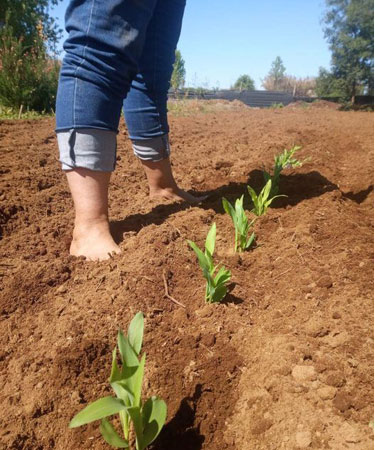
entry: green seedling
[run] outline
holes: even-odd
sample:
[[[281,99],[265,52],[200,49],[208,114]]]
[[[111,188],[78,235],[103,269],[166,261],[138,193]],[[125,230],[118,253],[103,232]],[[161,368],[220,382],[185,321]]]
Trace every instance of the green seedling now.
[[[202,269],[204,278],[206,279],[206,283],[205,300],[209,303],[219,302],[227,295],[227,284],[231,277],[231,272],[224,267],[220,267],[215,275],[216,270],[219,266],[214,266],[213,261],[213,255],[215,247],[216,237],[216,223],[213,223],[207,235],[205,243],[205,249],[204,253],[193,241],[188,240],[189,245],[193,249],[197,256],[199,264]]]
[[[135,434],[136,450],[143,450],[156,439],[166,421],[167,409],[164,401],[156,397],[149,398],[146,402],[142,403],[141,394],[146,354],[139,359],[143,338],[144,321],[143,314],[139,311],[130,323],[126,337],[120,329],[118,333],[118,341],[117,345],[121,359],[122,365],[121,369],[117,363],[117,348],[113,349],[112,360],[112,367],[109,382],[114,392],[117,397],[108,396],[95,401],[87,406],[71,420],[69,427],[73,428],[81,426],[96,420],[101,420],[100,430],[105,441],[113,447],[130,449],[129,434],[132,429]],[[120,436],[107,418],[115,414],[119,415],[124,438]]]
[[[235,206],[233,207],[231,203],[227,199],[223,198],[222,201],[224,210],[231,218],[233,222],[235,229],[235,245],[234,250],[240,252],[247,250],[254,242],[256,237],[255,232],[251,233],[250,237],[248,237],[249,232],[255,221],[255,219],[249,222],[243,207],[244,194],[241,197],[235,201]]]
[[[267,212],[268,208],[275,199],[279,197],[286,197],[286,195],[280,195],[270,196],[272,185],[272,181],[270,178],[266,184],[261,191],[258,196],[255,191],[251,186],[247,186],[250,195],[253,201],[254,207],[251,211],[257,216],[261,216]]]
[[[278,194],[279,190],[279,181],[280,175],[283,170],[287,168],[294,168],[301,167],[306,160],[300,161],[294,158],[293,155],[303,147],[298,146],[294,146],[291,150],[284,149],[284,152],[274,157],[274,166],[272,175],[266,171],[263,171],[263,174],[265,182],[272,181],[271,197]]]

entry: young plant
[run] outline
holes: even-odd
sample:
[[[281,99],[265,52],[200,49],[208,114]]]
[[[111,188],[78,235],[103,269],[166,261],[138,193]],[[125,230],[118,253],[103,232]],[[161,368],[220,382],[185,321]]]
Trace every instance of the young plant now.
[[[118,333],[118,348],[122,363],[122,369],[117,364],[117,348],[113,349],[112,360],[112,367],[109,382],[117,397],[109,396],[96,400],[74,416],[69,425],[70,428],[78,427],[96,420],[101,420],[100,430],[103,437],[107,443],[116,448],[130,448],[129,441],[129,433],[132,425],[136,439],[136,450],[143,450],[156,439],[166,421],[167,409],[164,401],[156,397],[149,398],[146,402],[142,403],[141,396],[142,385],[146,354],[139,359],[143,338],[144,321],[143,314],[140,312],[135,315],[129,326],[126,338],[120,329]],[[120,436],[107,418],[118,413],[124,437]]]
[[[274,166],[272,175],[266,171],[263,171],[263,174],[265,182],[272,181],[271,196],[277,195],[279,191],[279,181],[280,175],[283,169],[288,168],[292,168],[301,167],[306,160],[302,161],[297,160],[293,157],[294,153],[302,148],[299,146],[294,146],[291,150],[284,149],[284,152],[274,157]]]
[[[280,195],[270,196],[272,185],[272,181],[270,178],[266,184],[261,191],[258,196],[255,191],[251,186],[247,186],[248,190],[253,202],[254,206],[255,207],[251,210],[256,216],[260,216],[266,213],[273,200],[279,197],[286,197],[286,195]]]
[[[248,237],[249,232],[255,221],[255,219],[249,222],[243,207],[244,194],[238,199],[236,199],[234,208],[232,205],[226,198],[222,198],[223,207],[225,211],[231,218],[233,222],[235,229],[235,245],[234,250],[240,252],[247,250],[252,245],[255,240],[256,236],[254,232]]]
[[[215,247],[216,237],[216,223],[213,223],[207,235],[205,243],[205,249],[204,253],[193,241],[188,240],[189,245],[193,249],[197,256],[199,264],[202,269],[204,278],[206,279],[206,283],[205,300],[209,303],[219,302],[227,295],[227,284],[231,277],[231,272],[222,266],[215,276],[215,272],[218,266],[214,266],[213,261],[213,255]]]

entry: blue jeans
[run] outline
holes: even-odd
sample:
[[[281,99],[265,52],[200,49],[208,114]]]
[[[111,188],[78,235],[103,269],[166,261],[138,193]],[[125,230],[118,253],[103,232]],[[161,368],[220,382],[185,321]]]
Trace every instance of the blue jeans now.
[[[56,130],[58,134],[61,161],[64,169],[83,167],[94,170],[113,170],[115,163],[116,141],[112,135],[117,133],[122,106],[130,137],[136,154],[143,159],[160,160],[169,155],[167,109],[167,97],[177,44],[180,33],[185,4],[185,0],[71,0],[66,13],[66,28],[69,34],[64,46],[66,54],[62,65],[56,104]]]

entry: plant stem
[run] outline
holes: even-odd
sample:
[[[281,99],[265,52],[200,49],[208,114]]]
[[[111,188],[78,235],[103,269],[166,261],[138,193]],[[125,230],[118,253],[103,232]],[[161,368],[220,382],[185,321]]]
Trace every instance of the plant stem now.
[[[123,433],[126,440],[130,439],[129,438],[129,431],[128,416],[126,411],[119,411],[121,422],[123,426]]]

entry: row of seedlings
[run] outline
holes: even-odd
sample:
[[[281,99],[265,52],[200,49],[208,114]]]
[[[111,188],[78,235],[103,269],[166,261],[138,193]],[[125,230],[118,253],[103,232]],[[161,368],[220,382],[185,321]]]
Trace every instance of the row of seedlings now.
[[[112,356],[112,366],[109,382],[116,396],[107,396],[94,401],[73,417],[69,425],[70,428],[78,427],[101,419],[100,430],[105,441],[114,448],[130,448],[133,440],[137,450],[144,450],[156,439],[164,425],[167,415],[167,406],[163,400],[154,396],[144,401],[141,396],[146,355],[140,355],[143,340],[144,322],[143,312],[138,312],[130,323],[126,337],[121,330],[118,332],[117,347],[114,348]],[[272,175],[264,170],[265,185],[258,195],[252,187],[247,186],[253,205],[251,212],[255,215],[255,219],[249,220],[243,206],[244,195],[237,199],[233,205],[223,197],[222,202],[225,212],[231,217],[235,230],[235,241],[234,248],[235,252],[243,252],[251,248],[255,242],[256,236],[253,227],[258,217],[264,215],[273,201],[277,198],[286,195],[279,195],[279,180],[282,170],[289,167],[295,168],[302,166],[302,162],[292,157],[300,147],[296,146],[289,150],[285,150],[282,154],[275,156],[275,162]],[[228,284],[231,278],[231,272],[223,266],[214,265],[214,254],[216,239],[216,223],[213,223],[207,235],[203,251],[193,241],[188,241],[190,247],[194,250],[206,281],[205,300],[209,303],[217,303],[222,301],[228,292]],[[118,414],[122,430],[122,436],[118,434],[115,428],[108,418]],[[121,360],[121,368],[117,363],[118,352]]]

